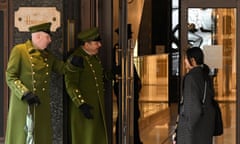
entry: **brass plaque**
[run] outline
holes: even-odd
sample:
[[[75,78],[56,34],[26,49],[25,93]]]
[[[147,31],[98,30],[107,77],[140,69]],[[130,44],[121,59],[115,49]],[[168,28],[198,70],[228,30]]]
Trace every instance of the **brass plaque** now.
[[[46,22],[50,22],[52,23],[51,30],[53,32],[57,30],[60,26],[60,12],[55,8],[57,7],[20,7],[16,12],[15,10],[14,19],[14,26],[19,29],[18,30],[22,32],[26,32],[29,31],[28,29],[30,26]]]

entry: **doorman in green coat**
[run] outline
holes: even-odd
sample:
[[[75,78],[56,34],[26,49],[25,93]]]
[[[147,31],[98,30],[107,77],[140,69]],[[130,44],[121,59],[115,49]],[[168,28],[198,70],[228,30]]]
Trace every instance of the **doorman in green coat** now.
[[[66,72],[65,77],[66,89],[71,99],[69,105],[69,124],[71,139],[71,144],[108,144],[106,124],[105,115],[104,92],[103,73],[103,68],[100,60],[97,54],[102,45],[101,45],[99,32],[98,28],[92,28],[82,32],[78,34],[78,40],[80,38],[81,46],[74,51],[69,57],[67,61],[67,69],[70,69]]]
[[[50,100],[50,79],[52,71],[62,74],[64,73],[64,61],[59,60],[55,57],[46,49],[51,41],[50,32],[51,23],[45,23],[36,25],[29,28],[31,35],[31,39],[21,44],[16,45],[12,50],[10,54],[9,60],[6,71],[6,81],[11,91],[7,124],[6,137],[5,144],[26,144],[26,139],[27,133],[25,129],[27,111],[29,105],[32,114],[34,123],[33,126],[33,136],[35,144],[52,144],[52,128],[51,123]]]

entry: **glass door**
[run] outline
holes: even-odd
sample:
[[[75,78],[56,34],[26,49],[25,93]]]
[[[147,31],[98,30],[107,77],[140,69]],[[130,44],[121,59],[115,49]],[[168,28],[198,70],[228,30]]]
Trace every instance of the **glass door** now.
[[[205,63],[208,64],[211,70],[215,75],[214,79],[215,97],[219,102],[221,108],[224,124],[224,134],[214,139],[215,143],[219,144],[232,143],[236,143],[236,104],[236,8],[188,8],[187,37],[187,48],[195,47],[196,46],[202,48],[205,55]],[[228,141],[231,139],[231,142]]]
[[[214,144],[235,143],[239,143],[239,123],[238,125],[239,117],[239,101],[237,97],[240,88],[237,83],[239,82],[239,58],[236,56],[239,55],[239,49],[238,51],[239,44],[236,39],[239,39],[239,31],[237,27],[240,21],[236,18],[239,15],[238,8],[240,6],[238,1],[232,0],[227,1],[229,2],[216,0],[208,1],[206,0],[201,2],[193,0],[189,0],[188,2],[184,1],[181,1],[181,17],[180,21],[181,27],[180,37],[181,47],[181,54],[184,54],[185,50],[194,46],[198,46],[204,50],[205,56],[205,63],[209,65],[212,71],[215,75],[214,79],[215,97],[220,103],[223,119],[224,130],[224,134],[220,136],[214,138]],[[184,73],[183,58],[181,55],[181,75],[185,74]]]

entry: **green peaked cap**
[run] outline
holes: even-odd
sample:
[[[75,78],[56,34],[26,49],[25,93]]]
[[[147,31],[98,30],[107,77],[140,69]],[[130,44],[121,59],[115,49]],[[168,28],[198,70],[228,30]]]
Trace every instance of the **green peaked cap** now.
[[[29,30],[31,33],[38,32],[42,31],[47,33],[50,34],[50,28],[52,23],[50,22],[46,22],[48,23],[37,24],[39,25],[34,25],[30,27],[29,26]]]
[[[99,32],[99,29],[96,27],[92,28],[91,28],[83,31],[79,33],[77,37],[80,41],[84,42],[91,41],[99,41],[101,40]]]

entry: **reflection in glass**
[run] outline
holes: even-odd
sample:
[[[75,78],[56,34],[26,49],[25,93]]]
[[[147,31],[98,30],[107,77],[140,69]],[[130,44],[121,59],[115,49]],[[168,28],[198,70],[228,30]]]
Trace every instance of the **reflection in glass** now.
[[[234,9],[206,9],[190,8],[188,11],[188,19],[189,29],[188,37],[189,47],[199,46],[206,52],[210,52],[209,48],[213,50],[216,46],[220,49],[221,48],[222,56],[221,54],[219,58],[216,53],[208,54],[204,54],[208,56],[205,60],[206,63],[210,65],[211,68],[218,68],[218,73],[216,78],[216,82],[215,86],[218,96],[227,96],[233,98],[232,100],[235,100],[232,94],[235,94],[236,84],[234,78],[235,78],[236,72],[235,64],[236,64],[235,58],[236,52],[235,54],[236,48],[236,20],[235,16],[236,10]],[[220,65],[218,64],[213,65],[212,62],[214,58],[219,63],[220,60]],[[199,39],[203,40],[199,43]],[[217,48],[216,51],[220,51]]]
[[[204,45],[211,45],[212,43],[212,38],[211,38],[214,32],[214,24],[212,13],[213,15],[213,10],[208,8],[204,9],[194,8],[192,8],[188,10],[188,41],[189,47],[191,47],[196,46],[201,47]]]

